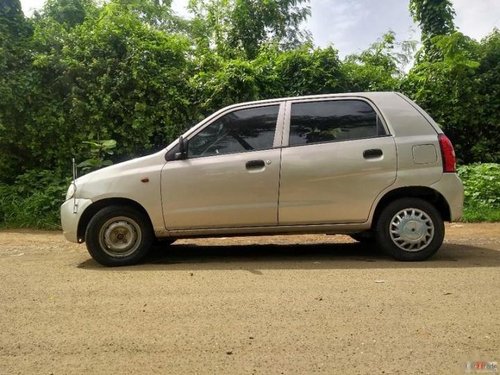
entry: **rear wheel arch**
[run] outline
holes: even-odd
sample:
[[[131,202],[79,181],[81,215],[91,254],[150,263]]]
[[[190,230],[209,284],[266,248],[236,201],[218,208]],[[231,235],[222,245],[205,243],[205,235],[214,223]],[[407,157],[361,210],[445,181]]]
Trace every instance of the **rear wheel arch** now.
[[[428,202],[434,206],[440,214],[443,221],[451,221],[451,213],[449,205],[444,196],[437,191],[431,188],[423,186],[413,186],[411,187],[403,187],[392,190],[386,193],[378,202],[372,218],[372,229],[375,229],[381,213],[388,205],[396,200],[403,198],[419,198]]]
[[[78,224],[77,237],[79,243],[84,242],[86,229],[90,221],[95,214],[101,210],[106,207],[112,206],[116,206],[129,207],[135,209],[144,215],[148,220],[148,225],[153,228],[151,220],[147,212],[142,205],[135,201],[127,198],[109,198],[96,201],[86,208],[81,217]]]

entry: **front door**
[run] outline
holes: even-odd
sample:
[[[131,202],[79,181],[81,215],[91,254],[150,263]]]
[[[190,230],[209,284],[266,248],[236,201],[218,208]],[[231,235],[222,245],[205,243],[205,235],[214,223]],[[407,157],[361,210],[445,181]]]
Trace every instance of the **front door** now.
[[[276,131],[280,109],[280,104],[267,105],[233,110],[217,118],[188,139],[187,143],[187,159],[168,161],[163,168],[161,182],[163,208],[165,224],[168,230],[276,225],[280,162],[280,137],[276,136]]]

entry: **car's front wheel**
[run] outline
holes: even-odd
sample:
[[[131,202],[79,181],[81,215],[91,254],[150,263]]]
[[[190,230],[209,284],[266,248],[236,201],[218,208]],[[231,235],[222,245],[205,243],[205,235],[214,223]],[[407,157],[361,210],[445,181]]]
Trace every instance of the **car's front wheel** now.
[[[99,263],[106,266],[119,266],[136,264],[147,254],[154,240],[154,234],[148,218],[142,213],[134,208],[121,206],[109,206],[98,211],[88,224],[85,236],[86,245],[91,256]]]
[[[444,237],[444,223],[440,214],[436,208],[430,203],[422,199],[416,198],[403,198],[392,202],[383,210],[376,224],[376,239],[378,244],[381,249],[398,260],[407,261],[419,261],[427,259],[435,253],[441,247]]]

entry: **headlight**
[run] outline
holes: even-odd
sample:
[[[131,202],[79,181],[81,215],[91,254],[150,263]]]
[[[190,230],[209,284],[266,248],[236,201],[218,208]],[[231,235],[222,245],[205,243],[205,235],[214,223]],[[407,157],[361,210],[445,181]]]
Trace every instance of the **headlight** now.
[[[66,196],[66,200],[73,198],[76,192],[76,185],[73,183],[72,182],[68,189]]]

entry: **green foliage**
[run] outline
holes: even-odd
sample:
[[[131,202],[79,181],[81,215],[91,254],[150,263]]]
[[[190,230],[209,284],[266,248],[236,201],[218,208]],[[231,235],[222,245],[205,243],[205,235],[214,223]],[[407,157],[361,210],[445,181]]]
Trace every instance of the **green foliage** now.
[[[345,91],[393,91],[398,89],[405,67],[411,59],[410,54],[414,52],[415,48],[415,42],[404,42],[397,45],[395,33],[391,31],[383,35],[382,39],[374,43],[366,50],[359,54],[348,56],[342,68],[343,71],[348,81],[348,89]]]
[[[255,58],[260,48],[265,41],[274,41],[282,45],[286,48],[299,46],[308,35],[300,31],[300,25],[310,14],[310,10],[308,6],[302,6],[302,3],[309,3],[305,0],[252,1],[251,1],[249,0],[235,0],[234,7],[231,12],[230,17],[232,24],[228,37],[229,46],[233,48],[242,47],[248,58]]]
[[[22,12],[21,4],[19,0],[3,0],[0,4],[0,34],[3,38],[0,38],[2,42],[15,39],[20,39],[26,36],[29,31],[29,26],[26,21]],[[6,46],[3,42],[2,47]]]
[[[439,58],[439,53],[436,53],[432,40],[432,38],[442,35],[448,35],[455,31],[454,22],[455,13],[452,4],[450,0],[410,0],[410,11],[415,21],[420,25],[422,40],[424,47],[424,51],[427,58],[432,59]]]
[[[0,3],[0,179],[12,181],[18,170],[18,161],[22,156],[17,144],[20,135],[18,130],[27,121],[26,109],[29,105],[29,92],[32,85],[29,78],[30,57],[29,41],[31,34],[31,24],[24,18],[19,0],[5,0]]]
[[[37,17],[41,19],[44,18],[56,21],[58,23],[68,28],[71,28],[83,23],[85,19],[91,14],[96,14],[97,9],[92,0],[47,0],[44,6],[41,14],[37,13]]]
[[[281,51],[278,46],[271,44],[264,47],[254,61],[241,58],[225,59],[217,55],[200,61],[200,65],[194,68],[197,73],[190,79],[190,85],[193,91],[193,101],[200,113],[206,115],[222,107],[239,102],[270,98],[323,93],[332,93],[345,91],[347,86],[341,67],[341,62],[335,49],[331,47],[320,49],[307,44],[289,51]]]
[[[337,50],[332,47],[328,47],[323,49],[315,48],[308,44],[296,49],[280,53],[274,58],[268,62],[274,65],[274,69],[271,70],[275,88],[275,92],[270,92],[270,96],[290,96],[333,93],[345,91],[347,86],[344,74],[341,68],[341,64]],[[267,89],[267,82],[265,84],[263,91]]]
[[[500,208],[500,164],[490,163],[485,163],[483,164],[473,164],[459,167],[458,172],[464,184],[465,206]]]
[[[259,97],[256,79],[256,71],[250,62],[241,59],[227,60],[217,59],[212,70],[201,70],[191,78],[190,84],[194,92],[195,102],[202,113],[208,114],[225,106],[239,102],[255,100]]]
[[[110,3],[103,8],[99,18],[85,23],[70,36],[70,43],[63,51],[61,59],[70,80],[70,91],[66,97],[70,123],[86,134],[86,138],[113,138],[121,145],[116,156],[128,156],[148,152],[171,141],[186,120],[188,99],[188,82],[187,39],[174,34],[168,34],[154,29],[143,23],[135,13],[122,8],[117,3]]]
[[[463,219],[468,222],[489,221],[500,221],[500,164],[490,163],[474,164],[459,167],[458,172],[464,184],[464,212]]]
[[[104,159],[114,154],[113,150],[116,148],[116,140],[102,140],[100,141],[85,141],[82,143],[90,145],[89,157],[90,157],[77,165],[78,168],[81,168],[82,172],[85,173],[102,168],[102,167],[109,166],[113,164],[112,160]]]
[[[11,185],[0,183],[0,227],[26,227],[48,229],[54,229],[59,228],[59,207],[63,203],[65,195],[70,179],[62,177],[60,171],[37,170],[33,170],[17,177],[15,183]]]
[[[464,184],[464,197],[465,195],[463,221],[470,222],[478,222],[485,221],[496,222],[500,221],[500,164],[488,163],[483,164],[472,164],[459,167],[458,172]]]
[[[122,7],[117,0],[98,9],[90,7],[82,22],[70,28],[62,19],[53,19],[48,11],[34,18],[34,33],[29,43],[29,60],[21,67],[11,70],[15,76],[4,84],[0,84],[0,93],[7,93],[0,100],[0,148],[8,152],[0,154],[0,176],[11,176],[40,166],[69,169],[71,157],[75,156],[79,160],[86,158],[86,148],[82,142],[88,139],[116,139],[120,145],[113,160],[120,160],[162,148],[177,136],[190,116],[188,79],[190,70],[188,39],[177,34],[166,33],[145,23],[133,7]],[[49,144],[57,144],[57,147],[45,147]],[[55,3],[47,4],[47,10]]]
[[[309,39],[309,33],[301,30],[300,25],[310,15],[309,0],[274,0],[270,1],[252,0],[190,0],[189,8],[194,17],[192,24],[192,31],[199,44],[206,47],[215,45],[215,49],[221,56],[230,57],[245,57],[249,59],[254,59],[263,45],[270,42],[274,42],[287,49],[299,46],[302,42]]]
[[[471,207],[465,207],[462,219],[462,221],[467,222],[500,222],[500,208],[478,207],[473,206]]]
[[[454,30],[454,21],[453,21],[455,14],[450,0],[410,0],[410,11],[415,21],[419,23],[422,33],[430,37],[447,34]]]
[[[479,162],[498,162],[500,158],[500,147],[497,139],[500,128],[500,52],[500,32],[496,29],[491,35],[480,43],[469,38],[458,32],[448,35],[437,36],[433,38],[433,44],[443,58],[433,61],[423,61],[417,64],[402,81],[402,89],[429,113],[443,128],[455,146],[458,158],[464,163]]]

